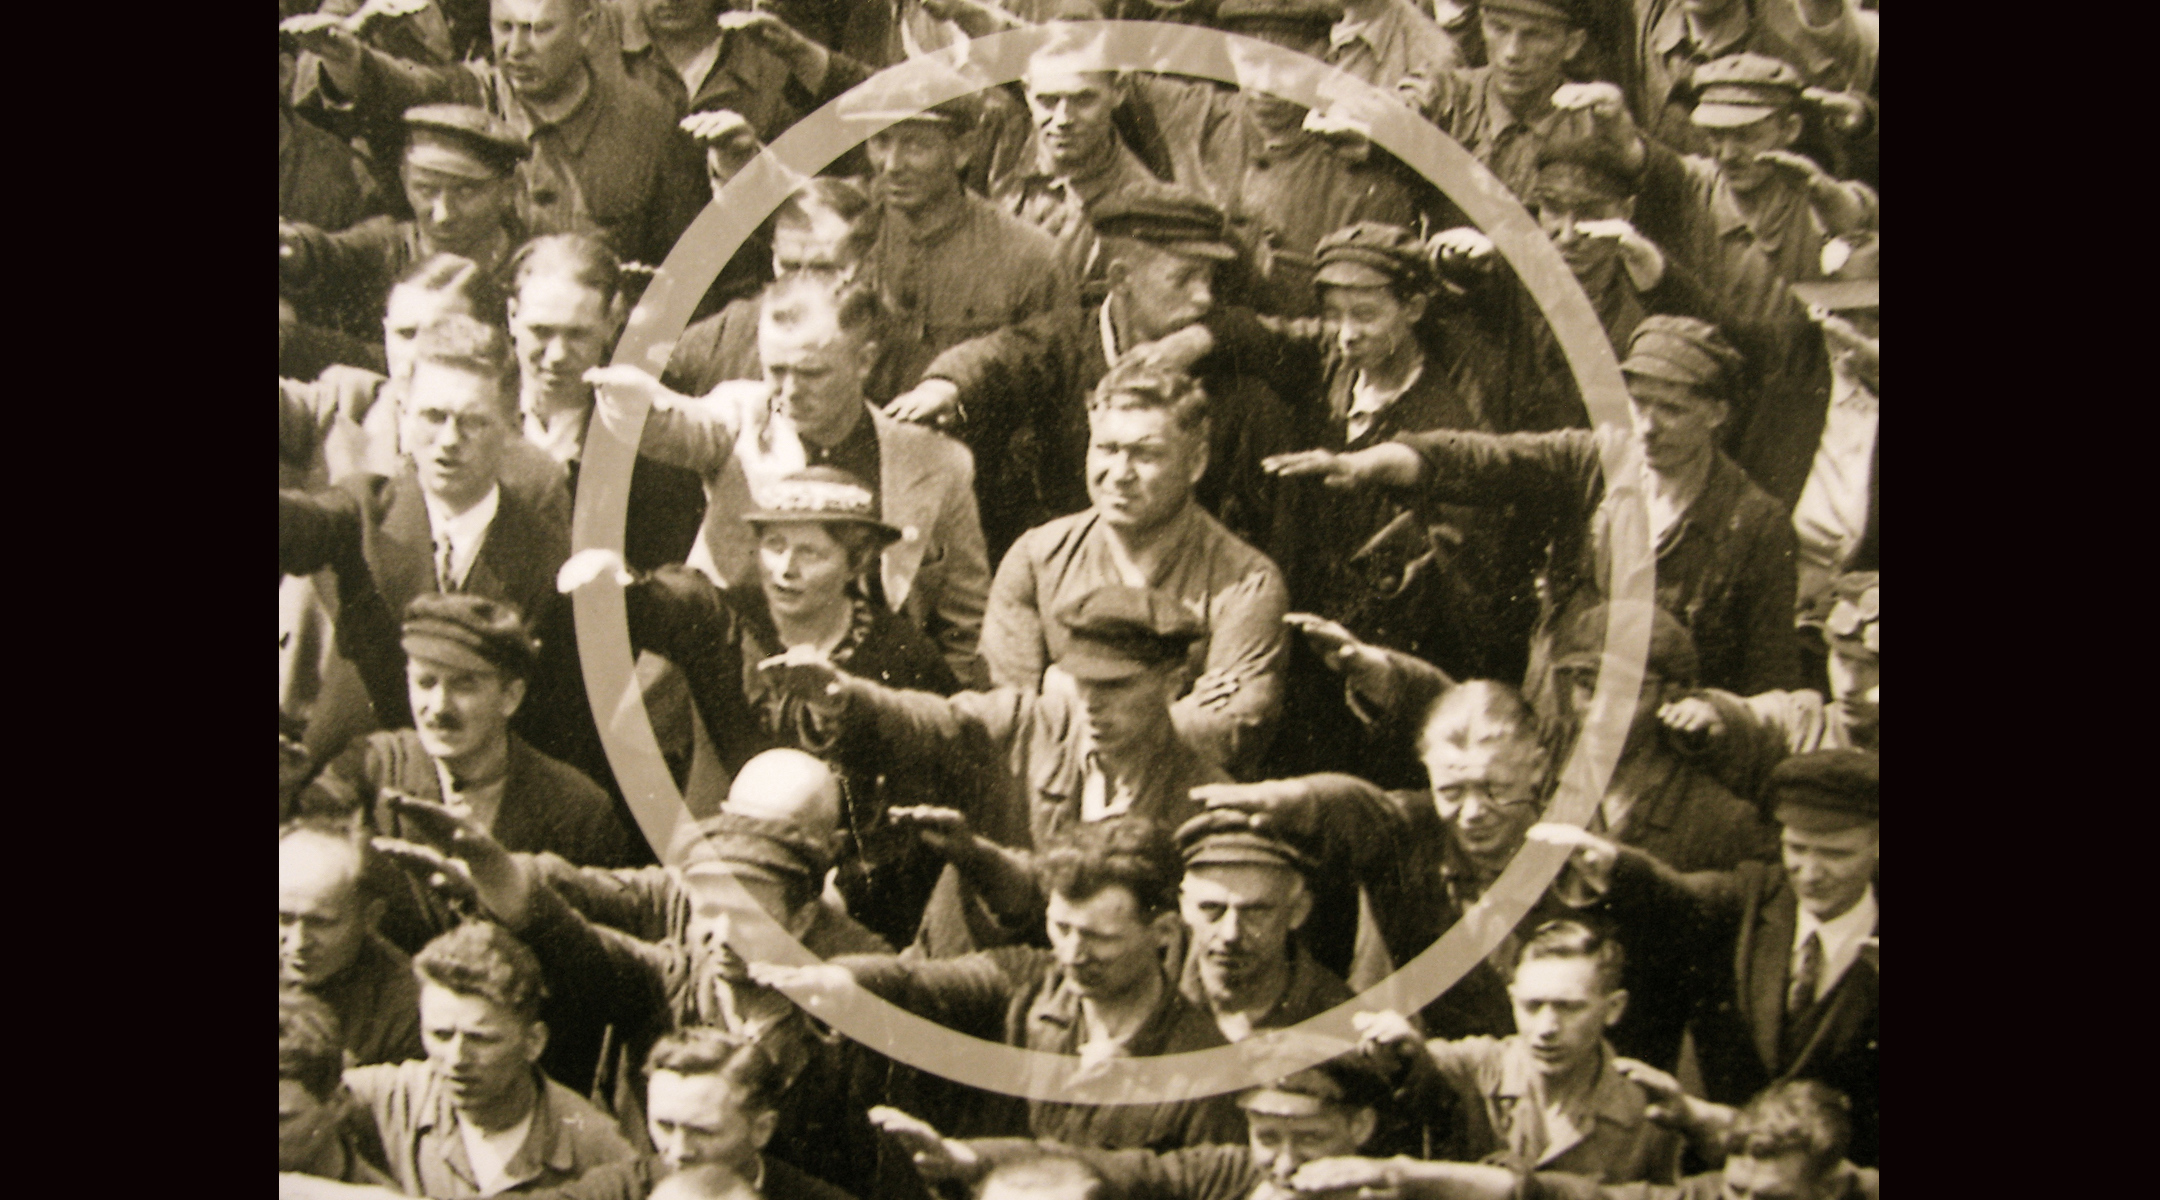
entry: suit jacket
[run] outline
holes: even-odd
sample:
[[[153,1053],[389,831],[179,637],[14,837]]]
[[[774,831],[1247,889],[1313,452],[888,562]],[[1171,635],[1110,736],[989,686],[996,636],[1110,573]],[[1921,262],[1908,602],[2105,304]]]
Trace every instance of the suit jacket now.
[[[935,639],[961,682],[979,687],[989,678],[976,653],[991,578],[973,490],[974,462],[966,447],[945,436],[865,408],[878,440],[881,478],[878,485],[882,519],[903,532],[881,555],[880,579],[889,605]],[[703,528],[690,564],[708,569],[722,586],[756,580],[755,541],[740,516],[755,507],[742,466],[734,453],[735,431],[720,421],[691,411],[654,409],[647,418],[641,452],[655,460],[699,471],[705,479],[708,500]]]
[[[574,863],[596,866],[628,866],[632,861],[630,835],[617,818],[612,801],[600,787],[573,768],[537,751],[514,733],[510,737],[507,771],[500,808],[492,831],[496,840],[512,851],[554,853]],[[343,753],[330,769],[347,779],[370,805],[371,822],[378,833],[400,837],[410,836],[385,794],[392,791],[439,802],[443,797],[434,759],[428,755],[413,729],[375,733]]]
[[[337,646],[359,669],[381,725],[391,727],[411,724],[400,635],[403,610],[417,595],[437,591],[430,526],[418,480],[409,466],[394,477],[360,475],[317,492],[279,491],[279,572],[303,576],[329,567],[337,573],[340,601]],[[557,609],[567,611],[554,587],[554,574],[570,552],[567,525],[533,510],[520,492],[504,487],[496,514],[460,590],[514,604],[535,632],[551,629]]]
[[[1821,1000],[1799,1016],[1800,1027],[1787,1036],[1785,1002],[1798,919],[1798,901],[1781,866],[1745,862],[1732,871],[1682,875],[1635,850],[1622,850],[1608,898],[1625,929],[1664,928],[1690,931],[1709,983],[1694,1025],[1706,1088],[1712,1100],[1740,1105],[1770,1083],[1797,1078],[1813,1078],[1843,1091],[1853,1102],[1854,1128],[1850,1159],[1864,1166],[1879,1165],[1879,958],[1864,952]]]

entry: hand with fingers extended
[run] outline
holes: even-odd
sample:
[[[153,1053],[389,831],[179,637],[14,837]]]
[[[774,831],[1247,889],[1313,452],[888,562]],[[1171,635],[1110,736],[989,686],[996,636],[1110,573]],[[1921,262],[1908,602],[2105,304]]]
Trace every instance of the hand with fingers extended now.
[[[724,186],[764,149],[763,144],[745,117],[733,111],[723,109],[691,113],[679,122],[679,127],[693,139],[704,153],[710,189],[716,199]]]
[[[1282,477],[1314,477],[1330,488],[1349,489],[1382,485],[1408,486],[1415,483],[1423,467],[1415,452],[1400,444],[1389,443],[1350,453],[1340,453],[1319,449],[1304,450],[1269,456],[1261,461],[1265,473]]]
[[[829,963],[794,965],[754,961],[746,964],[745,968],[751,979],[762,986],[794,995],[798,992],[809,996],[813,1005],[821,996],[841,993],[855,985],[854,976],[844,967]]]
[[[629,404],[642,399],[651,408],[668,409],[694,402],[692,398],[674,392],[643,368],[627,364],[609,364],[588,369],[582,377],[583,381],[594,386],[596,402],[620,413]]]
[[[970,847],[975,836],[967,816],[957,809],[932,805],[895,806],[887,811],[887,818],[895,825],[912,830],[920,840],[948,859]]]
[[[1612,1065],[1625,1078],[1637,1085],[1645,1094],[1646,1105],[1644,1114],[1649,1120],[1682,1133],[1699,1146],[1712,1151],[1720,1145],[1738,1111],[1731,1107],[1688,1094],[1675,1076],[1648,1064],[1627,1057],[1615,1057]]]
[[[1219,671],[1206,673],[1196,680],[1188,696],[1198,707],[1210,711],[1218,711],[1226,707],[1238,694],[1244,681],[1242,676],[1230,671]]]
[[[1357,1197],[1361,1200],[1383,1200],[1400,1194],[1405,1175],[1401,1161],[1354,1157],[1335,1157],[1311,1160],[1300,1166],[1289,1182],[1297,1196],[1322,1196]]]
[[[1666,260],[1662,250],[1637,230],[1628,220],[1621,217],[1577,222],[1575,230],[1585,237],[1610,240],[1616,243],[1619,256],[1638,291],[1647,291],[1662,280],[1666,267]]]
[[[838,717],[847,703],[848,687],[851,677],[832,663],[824,649],[814,645],[798,645],[758,662],[756,669],[783,695],[795,697],[810,707],[814,715],[825,721]]]
[[[1823,187],[1837,187],[1837,182],[1820,164],[1807,155],[1784,149],[1771,149],[1758,152],[1754,160],[1796,177],[1799,182],[1810,191]]]
[[[1859,130],[1868,120],[1868,102],[1856,94],[1840,90],[1815,87],[1802,89],[1801,98],[1832,118],[1840,132],[1849,134]]]
[[[1603,891],[1611,878],[1611,872],[1618,859],[1618,849],[1615,843],[1577,826],[1553,822],[1539,822],[1528,829],[1525,836],[1528,841],[1573,848],[1569,869],[1577,872],[1597,891]]]
[[[957,420],[960,415],[958,386],[949,380],[932,378],[923,380],[913,388],[895,397],[886,407],[886,414],[895,419],[941,428]]]
[[[1196,322],[1158,339],[1131,347],[1119,359],[1118,366],[1147,367],[1171,373],[1188,373],[1215,348],[1214,335],[1204,324]]]
[[[722,11],[716,21],[724,32],[740,32],[752,38],[788,64],[799,80],[814,91],[821,86],[830,61],[830,52],[809,37],[798,31],[775,13],[755,11]]]
[[[1427,252],[1435,270],[1445,273],[1488,270],[1495,261],[1495,245],[1489,237],[1473,227],[1460,226],[1435,232],[1426,241]]]
[[[881,1105],[869,1108],[868,1116],[872,1124],[901,1144],[922,1176],[933,1183],[966,1180],[976,1173],[982,1164],[979,1155],[963,1142],[947,1139],[930,1123],[896,1108]]]
[[[1302,124],[1302,130],[1324,141],[1337,156],[1352,162],[1361,162],[1370,157],[1372,141],[1372,122],[1347,106],[1308,109]]]
[[[345,17],[317,12],[293,16],[279,22],[278,29],[300,50],[315,54],[327,65],[335,67],[352,67],[358,64],[363,48],[356,31]]]
[[[409,837],[463,864],[475,898],[488,913],[515,931],[526,919],[535,882],[529,865],[515,856],[478,825],[441,804],[394,792],[388,796],[391,807]]]
[[[338,414],[353,425],[363,424],[379,398],[387,381],[384,376],[357,366],[332,363],[317,376],[318,384],[330,390],[334,396]]]
[[[1555,109],[1570,115],[1580,132],[1603,142],[1619,152],[1621,166],[1630,171],[1640,170],[1647,154],[1641,134],[1629,112],[1621,89],[1612,82],[1566,83],[1555,89],[1551,101]]]
[[[1376,695],[1384,690],[1389,669],[1385,654],[1376,647],[1365,643],[1346,627],[1335,621],[1315,614],[1293,612],[1284,615],[1283,622],[1304,635],[1309,645],[1329,668],[1341,674],[1360,691]]]
[[[374,850],[404,868],[455,907],[475,911],[481,910],[482,902],[467,865],[429,846],[399,838],[380,836],[371,839]]]
[[[1709,701],[1699,697],[1684,697],[1661,706],[1656,715],[1674,741],[1686,748],[1699,751],[1716,742],[1725,733],[1725,723],[1717,707]]]
[[[1399,1078],[1402,1072],[1426,1053],[1424,1039],[1415,1026],[1403,1015],[1390,1009],[1353,1014],[1353,1028],[1359,1033],[1360,1049],[1389,1065],[1391,1078]]]
[[[636,576],[629,571],[621,554],[613,550],[594,547],[579,551],[566,560],[557,573],[556,586],[559,593],[569,594],[607,578],[617,587],[627,587],[636,582]]]

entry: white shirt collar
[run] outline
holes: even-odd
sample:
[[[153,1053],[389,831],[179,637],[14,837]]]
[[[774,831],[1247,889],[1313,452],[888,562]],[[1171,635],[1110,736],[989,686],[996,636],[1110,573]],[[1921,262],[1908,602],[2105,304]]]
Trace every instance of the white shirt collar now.
[[[1371,385],[1365,372],[1359,371],[1352,383],[1351,402],[1348,414],[1349,435],[1354,440],[1370,428],[1374,418],[1406,394],[1420,380],[1424,363],[1420,362],[1404,379],[1398,387],[1383,391]]]
[[[558,411],[551,419],[544,418],[530,407],[523,407],[523,434],[526,440],[539,447],[558,463],[567,464],[581,457],[583,439],[587,430],[590,408]]]
[[[1110,309],[1113,299],[1107,297],[1099,309],[1099,323],[1101,340],[1107,364],[1115,365],[1120,357]]]
[[[499,484],[491,487],[483,498],[460,515],[450,516],[434,497],[422,493],[432,536],[437,542],[447,537],[450,545],[450,579],[440,581],[446,590],[462,585],[476,558],[487,531],[498,511],[501,491]]]
[[[1859,901],[1845,913],[1827,922],[1819,920],[1803,906],[1800,910],[1793,948],[1794,963],[1811,932],[1819,938],[1823,959],[1815,996],[1818,1001],[1832,989],[1845,971],[1858,959],[1864,942],[1874,934],[1879,920],[1879,906],[1871,884]]]

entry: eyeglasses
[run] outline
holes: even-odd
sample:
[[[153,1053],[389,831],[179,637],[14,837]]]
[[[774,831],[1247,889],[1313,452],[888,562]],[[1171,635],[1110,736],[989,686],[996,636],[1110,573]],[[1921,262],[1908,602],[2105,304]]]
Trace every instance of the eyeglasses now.
[[[1432,788],[1436,802],[1451,808],[1461,808],[1473,796],[1479,798],[1483,806],[1504,811],[1515,808],[1540,806],[1543,802],[1535,796],[1500,797],[1494,794],[1491,783],[1478,781],[1462,781]]]

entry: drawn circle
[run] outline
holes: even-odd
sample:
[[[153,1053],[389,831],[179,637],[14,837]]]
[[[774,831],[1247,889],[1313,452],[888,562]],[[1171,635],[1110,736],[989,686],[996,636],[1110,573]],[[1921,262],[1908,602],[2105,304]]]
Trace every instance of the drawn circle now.
[[[1520,202],[1458,143],[1384,93],[1318,60],[1245,37],[1191,25],[1106,20],[1034,27],[965,42],[887,69],[794,125],[730,181],[677,242],[628,322],[612,360],[660,373],[699,299],[746,238],[801,182],[903,115],[1022,78],[1029,56],[1052,39],[1087,37],[1096,69],[1186,75],[1267,92],[1306,106],[1350,103],[1370,123],[1372,140],[1444,192],[1490,239],[1538,304],[1565,355],[1596,429],[1604,473],[1612,565],[1605,660],[1584,725],[1544,819],[1579,826],[1588,819],[1613,772],[1633,711],[1647,656],[1655,563],[1649,543],[1642,460],[1631,436],[1626,388],[1602,325],[1576,280]],[[1349,1002],[1291,1028],[1265,1031],[1233,1045],[1175,1055],[1117,1059],[1091,1070],[1078,1059],[978,1039],[911,1014],[855,986],[831,993],[789,988],[788,994],[820,1019],[873,1051],[963,1084],[1028,1099],[1102,1105],[1174,1102],[1235,1091],[1326,1060],[1356,1044],[1353,1014],[1384,1009],[1413,1013],[1451,987],[1512,930],[1558,874],[1568,854],[1563,847],[1527,843],[1476,905],[1427,949]],[[661,755],[635,679],[622,588],[603,582],[580,589],[572,598],[584,676],[609,762],[650,845],[670,848],[679,825],[692,819]],[[617,417],[602,411],[588,435],[572,526],[573,549],[623,549],[627,488],[646,409],[633,402]],[[728,906],[742,913],[730,943],[749,960],[808,966],[819,961],[722,876]]]

